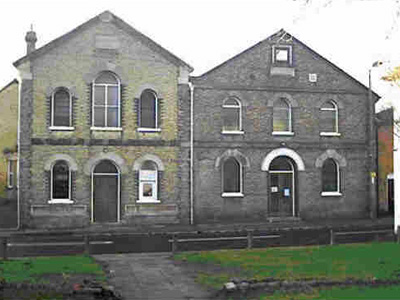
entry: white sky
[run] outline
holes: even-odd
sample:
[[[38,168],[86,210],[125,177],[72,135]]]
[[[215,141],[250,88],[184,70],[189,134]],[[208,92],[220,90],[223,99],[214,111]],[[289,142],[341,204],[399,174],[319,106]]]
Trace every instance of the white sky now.
[[[114,0],[110,1],[100,0],[43,0],[39,1],[15,0],[0,0],[0,35],[1,39],[0,72],[0,89],[17,76],[12,62],[25,55],[26,49],[24,38],[32,23],[38,37],[37,48],[66,33],[96,15],[107,9],[194,67],[193,75],[199,75],[210,69],[283,28],[323,56],[366,85],[368,84],[368,70],[374,61],[379,60],[385,61],[384,65],[373,69],[372,81],[374,90],[383,97],[382,102],[386,105],[400,99],[400,88],[381,81],[380,77],[395,66],[400,64],[400,0],[310,0],[307,6],[305,0]]]

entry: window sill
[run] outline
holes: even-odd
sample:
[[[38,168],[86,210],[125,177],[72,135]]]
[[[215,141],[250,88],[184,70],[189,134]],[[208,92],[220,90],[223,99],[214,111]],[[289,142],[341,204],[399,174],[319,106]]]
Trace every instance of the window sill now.
[[[270,74],[273,75],[279,75],[295,77],[295,71],[294,67],[289,65],[285,66],[283,66],[275,65],[271,67]]]
[[[145,128],[141,127],[136,130],[139,132],[161,132],[161,128]]]
[[[136,203],[161,203],[161,201],[156,199],[151,199],[147,200],[137,200]]]
[[[226,130],[224,130],[220,133],[225,134],[240,135],[244,134],[244,131],[240,130],[235,131],[231,130],[233,131]]]
[[[244,194],[242,193],[222,193],[221,197],[222,196],[223,197],[228,197],[226,198],[233,197],[244,197]]]
[[[274,131],[273,130],[272,135],[283,136],[294,136],[294,132],[286,131]]]
[[[76,129],[73,127],[56,126],[55,126],[51,126],[50,125],[49,130],[56,131],[72,131]]]
[[[123,130],[122,127],[98,127],[92,126],[90,129],[90,130],[95,131],[121,131]]]
[[[337,137],[341,136],[341,133],[337,132],[320,132],[320,136],[326,136]]]
[[[53,200],[49,200],[48,203],[51,204],[72,204],[75,202],[69,199],[51,199]]]
[[[342,193],[338,192],[321,192],[321,196],[328,197],[326,196],[338,197],[342,196]]]

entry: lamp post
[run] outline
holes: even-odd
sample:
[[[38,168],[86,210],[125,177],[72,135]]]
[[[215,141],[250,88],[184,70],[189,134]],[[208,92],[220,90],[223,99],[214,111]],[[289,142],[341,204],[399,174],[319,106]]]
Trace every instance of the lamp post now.
[[[377,67],[383,64],[381,61],[374,62],[369,70],[368,102],[369,110],[369,115],[368,138],[369,142],[368,149],[369,158],[368,169],[370,181],[369,190],[370,218],[374,219],[377,217],[378,207],[377,190],[378,182],[378,165],[377,161],[378,157],[377,152],[378,152],[377,141],[377,131],[375,119],[375,102],[372,95],[372,87],[371,72],[373,67]]]

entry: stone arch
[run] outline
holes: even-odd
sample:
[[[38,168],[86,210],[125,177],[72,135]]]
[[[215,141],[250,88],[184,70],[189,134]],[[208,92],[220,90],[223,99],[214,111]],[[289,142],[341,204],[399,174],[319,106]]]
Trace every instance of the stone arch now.
[[[227,159],[231,157],[233,157],[243,166],[250,168],[250,164],[249,159],[236,149],[232,150],[233,149],[227,149],[222,155],[218,157],[217,158],[215,162],[215,168],[218,169],[219,169],[222,163],[223,162]]]
[[[148,83],[141,85],[137,90],[135,97],[136,99],[140,99],[140,98],[142,94],[145,90],[150,90],[154,92],[157,96],[158,99],[162,99],[164,98],[161,92],[158,87],[157,87],[153,84]]]
[[[135,171],[139,171],[143,163],[148,160],[153,162],[156,163],[158,171],[164,171],[164,164],[163,164],[161,159],[157,156],[152,154],[147,154],[141,157],[136,160],[135,161],[133,165],[133,170]]]
[[[85,166],[84,171],[85,175],[91,175],[91,173],[94,167],[102,160],[109,160],[113,162],[120,171],[121,174],[124,174],[128,172],[126,165],[125,160],[118,155],[119,154],[111,153],[100,153],[95,156],[89,159]]]
[[[333,101],[336,105],[338,109],[344,109],[343,101],[336,95],[323,95],[319,101],[317,102],[318,104],[318,108],[321,108],[326,102]]]
[[[281,98],[283,98],[287,100],[290,105],[291,108],[296,107],[298,107],[298,103],[290,94],[286,93],[276,93],[272,98],[268,100],[267,106],[269,107],[273,107],[275,102],[276,101]]]
[[[44,165],[44,170],[46,171],[50,171],[55,162],[60,161],[62,160],[67,162],[71,171],[77,171],[77,165],[74,159],[70,156],[66,154],[54,154],[48,159],[47,160]]]
[[[114,74],[119,80],[121,85],[127,85],[128,83],[128,79],[124,72],[123,71],[122,67],[109,62],[103,61],[99,62],[95,63],[97,64],[92,65],[88,73],[84,74],[83,78],[86,84],[92,84],[93,81],[103,72],[110,72]]]
[[[264,171],[268,171],[271,163],[275,158],[281,156],[285,156],[289,157],[296,163],[298,172],[299,171],[303,171],[305,170],[305,166],[303,161],[301,157],[294,150],[287,148],[280,148],[272,150],[270,153],[267,154],[262,163],[261,170]]]
[[[321,168],[323,164],[326,159],[331,158],[335,160],[341,168],[347,166],[347,162],[345,158],[338,153],[333,149],[328,149],[316,159],[315,165],[317,168]]]
[[[57,92],[58,90],[63,89],[67,90],[70,95],[73,99],[77,99],[78,98],[77,96],[76,87],[74,86],[72,86],[67,83],[62,83],[56,86],[49,85],[51,86],[47,86],[45,94],[46,96],[46,98],[50,98],[54,95],[53,94]]]

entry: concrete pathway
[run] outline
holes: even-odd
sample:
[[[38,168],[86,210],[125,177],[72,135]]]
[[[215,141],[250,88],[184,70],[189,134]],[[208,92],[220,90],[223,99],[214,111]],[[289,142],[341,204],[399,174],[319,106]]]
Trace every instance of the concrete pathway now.
[[[179,266],[174,264],[170,257],[170,253],[130,253],[128,254],[114,254],[94,255],[95,259],[101,262],[105,262],[113,274],[110,280],[112,284],[125,300],[143,300],[147,299],[156,300],[181,300],[200,299],[202,300],[211,299],[211,294],[194,282],[194,278],[185,273]]]

